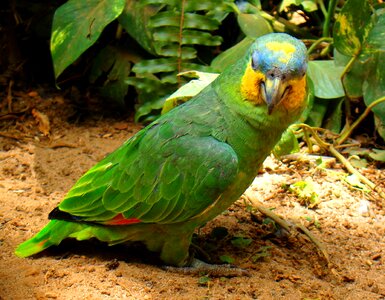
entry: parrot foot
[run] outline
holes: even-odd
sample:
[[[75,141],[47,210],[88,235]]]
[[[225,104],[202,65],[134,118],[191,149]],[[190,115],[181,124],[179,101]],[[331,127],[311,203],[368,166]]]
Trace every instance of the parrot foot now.
[[[195,258],[194,257],[188,267],[177,267],[165,266],[164,269],[168,271],[190,275],[199,275],[206,274],[210,275],[214,277],[231,277],[246,276],[250,276],[250,274],[247,270],[231,265],[225,265],[209,264]]]

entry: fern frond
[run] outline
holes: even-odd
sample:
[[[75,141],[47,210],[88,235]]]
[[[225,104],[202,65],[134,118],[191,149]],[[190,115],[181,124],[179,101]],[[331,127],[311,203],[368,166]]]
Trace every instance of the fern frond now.
[[[224,18],[231,10],[230,5],[235,0],[227,0],[223,1],[215,0],[192,1],[170,0],[144,0],[138,1],[130,0],[128,5],[132,10],[125,9],[122,18],[127,14],[131,24],[126,21],[122,26],[148,51],[156,56],[156,58],[141,61],[135,64],[132,70],[135,74],[135,78],[130,78],[125,82],[137,88],[139,99],[139,105],[146,103],[146,112],[151,102],[156,103],[156,110],[159,106],[159,99],[162,99],[182,83],[177,74],[182,71],[195,70],[210,72],[210,67],[199,64],[197,46],[216,47],[222,43],[222,37],[214,34]],[[134,23],[142,32],[134,28],[127,28]],[[135,16],[141,18],[134,20]],[[140,114],[143,116],[143,109]]]

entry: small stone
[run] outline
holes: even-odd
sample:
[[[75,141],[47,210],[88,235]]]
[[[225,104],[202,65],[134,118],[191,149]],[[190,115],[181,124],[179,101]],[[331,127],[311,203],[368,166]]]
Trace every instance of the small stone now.
[[[366,217],[368,217],[370,214],[370,203],[366,200],[361,200],[359,204],[359,206],[357,210],[359,215]]]

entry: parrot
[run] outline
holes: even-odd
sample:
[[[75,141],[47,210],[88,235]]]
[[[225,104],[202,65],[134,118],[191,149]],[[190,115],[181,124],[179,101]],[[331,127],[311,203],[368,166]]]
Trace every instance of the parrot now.
[[[142,242],[149,251],[156,253],[166,266],[187,267],[193,265],[194,258],[190,251],[193,233],[228,208],[234,202],[241,197],[257,175],[264,161],[289,125],[297,121],[307,104],[307,49],[302,41],[285,33],[269,33],[255,39],[243,57],[224,69],[220,75],[193,98],[163,115],[142,129],[81,176],[59,204],[48,216],[49,221],[45,227],[32,238],[20,244],[15,251],[16,256],[26,257],[36,254],[51,246],[60,244],[64,239],[71,238],[81,241],[93,238],[111,245],[130,242]]]

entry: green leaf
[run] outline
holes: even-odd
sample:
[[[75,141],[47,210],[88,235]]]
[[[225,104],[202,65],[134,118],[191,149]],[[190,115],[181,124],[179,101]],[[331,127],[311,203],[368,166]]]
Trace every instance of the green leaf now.
[[[198,280],[198,284],[203,286],[207,286],[210,282],[211,281],[210,277],[206,276],[201,276]]]
[[[310,12],[316,11],[318,9],[317,5],[314,0],[283,0],[280,6],[279,11],[281,12],[292,5],[297,6],[302,6],[305,11]]]
[[[183,28],[190,28],[204,30],[210,30],[208,31],[216,30],[220,24],[219,22],[206,16],[193,13],[185,13],[183,21]],[[167,12],[162,12],[155,15],[150,19],[148,26],[151,28],[157,27],[168,26],[180,27],[181,17],[180,12],[170,11],[165,11]]]
[[[135,117],[135,122],[142,122],[146,123],[155,120],[159,113],[164,103],[164,98],[155,98],[155,100],[153,101],[149,101],[151,100],[146,101],[136,110]]]
[[[318,195],[315,189],[315,183],[311,180],[308,180],[304,181],[300,181],[290,185],[289,190],[295,194],[303,203],[310,206],[314,206],[318,204],[319,200]]]
[[[329,101],[322,100],[324,99],[315,98],[311,112],[310,112],[306,121],[307,124],[313,127],[322,127],[322,124],[327,111]]]
[[[335,23],[333,31],[334,31],[334,45],[338,51],[347,56],[357,56],[361,52],[363,43],[366,38],[367,37],[372,25],[371,18],[372,10],[369,4],[368,0],[356,1],[358,0],[347,0],[345,4],[342,8]]]
[[[369,156],[373,159],[377,161],[385,162],[385,150],[376,149],[374,148],[370,154],[369,152]]]
[[[227,67],[230,65],[232,65],[238,60],[245,55],[250,46],[254,41],[254,39],[249,37],[245,37],[241,42],[223,52],[214,59],[211,63],[211,65],[216,71],[221,72]]]
[[[365,184],[361,183],[361,182],[358,177],[354,174],[351,174],[345,178],[345,182],[346,182],[353,187],[363,191],[366,192],[370,192],[370,189],[367,188]]]
[[[126,4],[122,13],[119,18],[119,22],[126,31],[132,37],[147,51],[152,54],[156,54],[152,32],[148,26],[150,18],[158,12],[161,8],[161,6],[151,5],[145,5],[145,1],[129,0],[125,0]]]
[[[173,58],[158,58],[160,59],[144,60],[143,60],[139,62],[133,67],[133,71],[137,74],[157,73],[162,72],[171,72],[177,69],[177,61]]]
[[[259,260],[263,259],[269,256],[270,256],[269,250],[273,247],[270,246],[263,246],[259,248],[256,254],[254,254],[251,258],[254,263]]]
[[[57,9],[54,15],[50,47],[54,66],[55,79],[87,49],[96,42],[104,28],[121,14],[125,4],[124,0],[111,1],[103,0],[90,0],[84,1],[70,0]]]
[[[340,78],[344,68],[340,66],[335,65],[334,61],[330,60],[324,61],[310,61],[308,67],[308,75],[314,83],[314,88],[315,96],[319,98],[323,98],[327,99],[338,98],[344,96],[344,92],[342,84]]]
[[[330,101],[328,107],[328,111],[330,112],[327,117],[324,121],[323,124],[323,128],[327,129],[335,133],[340,133],[342,125],[342,112],[343,114],[342,107],[344,102],[342,97],[341,99],[334,99],[334,101]]]
[[[242,13],[237,16],[238,23],[242,31],[246,36],[254,39],[265,34],[273,32],[273,30],[269,22],[262,17],[259,13],[251,14],[246,14]]]
[[[221,255],[219,258],[221,261],[227,264],[232,264],[234,262],[234,258],[230,257],[232,256],[225,255]]]
[[[248,246],[252,243],[253,240],[249,238],[239,237],[235,237],[235,238],[231,240],[231,244],[235,246],[236,247],[240,248],[244,248]]]
[[[378,52],[372,55],[373,61],[371,65],[370,72],[368,76],[363,85],[363,89],[364,101],[367,106],[376,100],[385,96],[385,69],[383,63],[385,60],[385,52]],[[381,103],[375,106],[374,106],[372,110],[377,118],[379,119],[376,125],[377,129],[379,129],[385,125],[385,103]],[[385,137],[381,135],[383,138]]]
[[[376,129],[379,134],[382,138],[384,141],[385,139],[385,122],[382,122],[380,118],[378,118],[375,114],[374,118]]]
[[[367,41],[365,45],[364,52],[366,53],[370,53],[380,51],[385,51],[385,9],[381,9],[381,10],[376,11],[375,19],[377,19],[375,23],[373,28],[370,31],[367,37]]]
[[[316,2],[313,0],[305,0],[304,2],[303,0],[301,4],[305,11],[309,12],[313,12],[317,10],[318,10],[318,8]]]
[[[187,101],[196,95],[212,82],[216,79],[219,74],[213,73],[208,73],[193,71],[182,73],[178,76],[187,76],[192,77],[197,79],[192,80],[180,88],[166,99],[162,111],[162,115],[178,105]]]
[[[182,37],[181,41],[182,45],[187,45],[185,44],[191,45],[195,44],[209,46],[219,46],[222,41],[222,37],[218,36],[214,36],[207,32],[195,30],[183,30]],[[153,35],[155,42],[163,42],[167,43],[174,42],[180,43],[180,39],[179,34],[180,36],[179,28],[171,27],[160,27]]]
[[[178,44],[174,43],[170,44],[164,44],[157,46],[157,50],[160,56],[161,55],[169,57],[174,57],[174,61],[176,61],[175,57],[179,57],[183,59],[184,60],[188,60],[196,58],[197,54],[197,50],[191,47],[184,46],[180,47]]]
[[[301,4],[302,0],[283,0],[280,5],[279,10],[279,12],[281,12],[292,5],[299,6]]]
[[[111,99],[116,103],[122,106],[125,104],[125,98],[128,88],[127,80],[131,69],[131,63],[126,52],[120,50],[111,46],[108,46],[100,51],[93,64],[90,76],[90,82],[95,82],[102,75],[107,74],[107,77],[102,86],[99,90],[102,96],[106,98]]]
[[[365,79],[370,68],[368,68],[367,62],[363,62],[360,60],[356,60],[353,64],[349,72],[344,76],[343,80],[343,84],[345,88],[348,98],[359,98],[363,96],[363,91],[362,86]],[[347,65],[351,58],[340,53],[336,48],[334,52],[335,65],[344,67]]]
[[[279,158],[284,155],[288,155],[287,154],[299,152],[299,146],[298,141],[293,131],[289,128],[283,133],[281,138],[280,140],[275,146],[272,152],[277,158]]]

